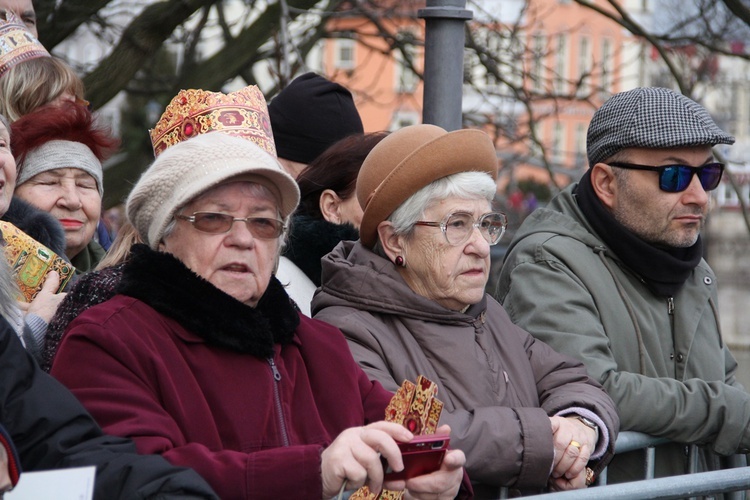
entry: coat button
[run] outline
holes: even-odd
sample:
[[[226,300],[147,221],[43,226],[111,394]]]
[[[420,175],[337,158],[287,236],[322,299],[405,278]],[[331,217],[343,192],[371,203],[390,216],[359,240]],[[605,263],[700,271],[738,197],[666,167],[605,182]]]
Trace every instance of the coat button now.
[[[682,353],[678,354],[677,353],[676,360],[680,363],[684,361],[685,357]]]
[[[711,285],[713,282],[712,278],[709,276],[705,276],[703,282],[704,280],[704,284],[709,285]]]

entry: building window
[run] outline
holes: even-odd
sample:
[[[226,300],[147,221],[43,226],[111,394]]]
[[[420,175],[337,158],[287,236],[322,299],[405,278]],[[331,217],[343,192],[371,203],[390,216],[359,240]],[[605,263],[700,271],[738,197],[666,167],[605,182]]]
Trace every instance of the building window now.
[[[349,39],[336,39],[336,49],[335,68],[340,69],[349,70],[354,69],[356,61],[355,60],[355,40]]]
[[[567,68],[568,66],[568,36],[565,34],[557,34],[556,51],[555,86],[554,86],[556,94],[563,94],[567,92],[567,85],[566,85],[568,74]]]
[[[552,149],[552,157],[555,162],[559,164],[564,161],[565,137],[565,128],[563,122],[556,121],[553,126]]]
[[[544,71],[545,45],[545,38],[543,34],[538,33],[533,36],[533,47],[532,78],[533,90],[541,92],[544,88]]]
[[[611,94],[612,78],[612,57],[611,41],[605,38],[602,43],[601,68],[601,90],[606,94]]]
[[[392,117],[390,126],[388,128],[391,132],[408,126],[415,125],[420,123],[420,116],[418,112],[414,111],[396,111]]]
[[[502,54],[504,49],[501,44],[501,36],[495,31],[489,29],[486,33],[486,44],[488,56],[495,62],[495,67],[500,71],[501,63],[500,54]],[[490,86],[494,86],[498,84],[499,80],[496,75],[496,74],[488,70],[485,73],[485,83]]]
[[[402,45],[400,49],[396,49],[396,91],[399,93],[415,93],[419,79],[418,75],[414,72],[410,64],[416,64],[417,56],[415,46],[413,43],[415,36],[409,31],[402,31],[397,36]]]
[[[591,66],[591,50],[590,41],[587,36],[582,36],[579,42],[578,65],[578,74],[579,84],[578,95],[584,95],[588,94],[589,90]]]
[[[575,142],[574,146],[575,150],[575,161],[577,165],[585,164],[586,152],[586,126],[581,123],[577,123],[575,129]]]

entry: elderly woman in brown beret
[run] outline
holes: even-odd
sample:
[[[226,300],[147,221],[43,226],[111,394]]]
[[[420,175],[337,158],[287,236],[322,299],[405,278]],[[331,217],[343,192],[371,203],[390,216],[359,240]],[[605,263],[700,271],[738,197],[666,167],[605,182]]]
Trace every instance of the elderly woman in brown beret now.
[[[600,386],[588,376],[582,363],[560,354],[512,323],[502,306],[484,292],[490,267],[490,246],[498,242],[507,224],[503,214],[492,210],[497,164],[495,148],[488,135],[475,129],[449,132],[433,125],[417,125],[396,131],[379,143],[366,158],[358,176],[357,195],[363,210],[359,242],[342,242],[323,261],[322,285],[312,302],[314,317],[339,327],[347,337],[351,351],[368,376],[394,391],[404,379],[414,379],[419,373],[438,383],[440,397],[445,403],[441,423],[451,424],[453,445],[465,451],[468,470],[478,497],[497,498],[501,485],[525,492],[545,489],[571,489],[587,486],[612,457],[619,422],[614,404]]]

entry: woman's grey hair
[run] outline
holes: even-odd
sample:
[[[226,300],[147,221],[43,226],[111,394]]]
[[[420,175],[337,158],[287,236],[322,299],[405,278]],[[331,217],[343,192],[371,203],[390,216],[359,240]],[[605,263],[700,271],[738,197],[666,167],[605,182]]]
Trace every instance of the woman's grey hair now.
[[[277,218],[283,220],[281,216],[281,212],[278,206],[278,201],[271,190],[267,187],[261,184],[255,183],[248,181],[240,181],[248,184],[250,189],[249,194],[253,196],[265,198],[274,201],[277,208]],[[200,200],[214,189],[222,184],[210,188],[175,210],[174,215],[180,214],[185,207]],[[279,238],[279,253],[283,250],[286,241],[287,233],[289,229],[289,220],[285,220],[284,231]],[[173,217],[165,228],[163,235],[162,240],[166,239],[174,230],[177,220]]]
[[[426,210],[443,200],[453,197],[468,199],[485,199],[491,203],[494,198],[497,188],[494,179],[485,172],[462,172],[441,178],[424,187],[412,195],[395,210],[387,220],[391,221],[395,235],[406,235],[410,234],[416,222],[422,219]]]

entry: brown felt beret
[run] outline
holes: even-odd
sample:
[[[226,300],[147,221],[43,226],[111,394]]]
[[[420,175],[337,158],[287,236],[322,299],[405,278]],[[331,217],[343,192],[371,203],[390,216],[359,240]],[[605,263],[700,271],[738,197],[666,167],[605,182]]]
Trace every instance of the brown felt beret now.
[[[422,188],[439,179],[456,173],[473,171],[486,172],[496,179],[498,162],[494,145],[490,137],[480,130],[468,129],[448,132],[438,126],[423,124],[406,127],[392,133],[375,146],[365,160],[358,175],[356,189],[358,200],[364,212],[360,228],[360,239],[363,245],[372,248],[377,241],[377,226],[384,221],[408,198]]]

